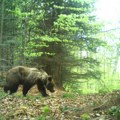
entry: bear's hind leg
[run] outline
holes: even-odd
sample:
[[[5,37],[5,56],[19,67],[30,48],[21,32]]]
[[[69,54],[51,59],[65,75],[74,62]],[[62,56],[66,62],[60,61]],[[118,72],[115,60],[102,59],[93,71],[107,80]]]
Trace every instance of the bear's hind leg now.
[[[19,85],[17,84],[15,85],[10,87],[10,94],[12,94],[16,92],[17,92],[18,88]]]

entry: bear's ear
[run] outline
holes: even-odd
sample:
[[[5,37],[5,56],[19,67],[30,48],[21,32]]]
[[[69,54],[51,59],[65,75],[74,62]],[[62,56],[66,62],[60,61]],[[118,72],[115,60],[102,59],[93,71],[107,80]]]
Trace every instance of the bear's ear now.
[[[52,81],[52,76],[48,76],[48,81],[52,82],[50,81]]]

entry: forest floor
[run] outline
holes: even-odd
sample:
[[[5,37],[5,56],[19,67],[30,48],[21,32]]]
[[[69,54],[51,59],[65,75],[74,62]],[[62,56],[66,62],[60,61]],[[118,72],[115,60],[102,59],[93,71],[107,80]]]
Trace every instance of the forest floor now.
[[[16,94],[12,95],[3,94],[5,95],[0,95],[0,120],[120,120],[120,91],[116,91],[108,93],[100,94],[93,94],[85,95],[75,94],[58,90],[54,93],[50,94],[50,96],[48,97],[43,98],[40,94],[36,89],[37,88],[32,88],[32,89],[27,95],[27,97],[23,97],[20,89]],[[119,114],[115,114],[117,110]]]

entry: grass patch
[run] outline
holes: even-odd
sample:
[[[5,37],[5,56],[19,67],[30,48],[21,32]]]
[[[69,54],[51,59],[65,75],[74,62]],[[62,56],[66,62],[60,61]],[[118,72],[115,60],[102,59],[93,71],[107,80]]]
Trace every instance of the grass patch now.
[[[77,96],[75,94],[71,93],[63,93],[61,97],[64,98],[75,98]]]
[[[0,99],[6,96],[7,95],[1,88],[0,91]]]
[[[5,117],[4,118],[1,114],[0,116],[0,120],[6,120]]]

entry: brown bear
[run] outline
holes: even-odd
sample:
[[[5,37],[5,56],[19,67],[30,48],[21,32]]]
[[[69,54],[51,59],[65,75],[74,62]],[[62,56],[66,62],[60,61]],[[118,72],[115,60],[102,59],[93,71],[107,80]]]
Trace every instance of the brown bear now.
[[[19,86],[19,85],[23,85],[23,95],[26,96],[26,95],[30,89],[30,88],[36,84],[38,89],[44,97],[48,96],[48,94],[46,92],[46,87],[50,92],[54,92],[54,83],[52,77],[48,75],[45,71],[41,69],[41,70],[36,69],[38,68],[31,68],[23,66],[19,66],[15,67],[9,70],[6,75],[6,84],[4,86],[4,90],[7,94],[8,91],[10,91],[10,94],[17,92],[17,90]]]

